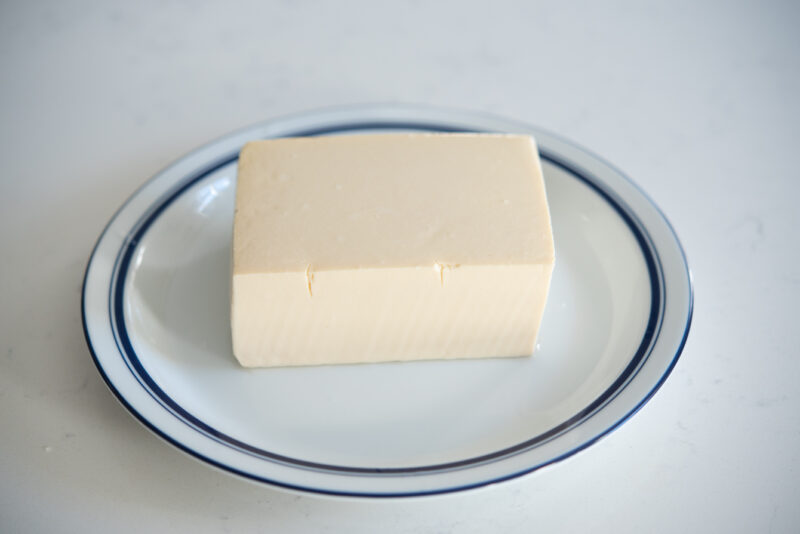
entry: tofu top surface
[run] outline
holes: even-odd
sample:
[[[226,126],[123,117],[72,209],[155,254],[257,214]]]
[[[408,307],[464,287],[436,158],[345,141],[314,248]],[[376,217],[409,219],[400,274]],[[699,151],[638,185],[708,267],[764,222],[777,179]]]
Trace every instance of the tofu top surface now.
[[[340,269],[406,267],[433,265],[480,265],[553,263],[554,251],[550,220],[538,152],[531,136],[494,134],[381,134],[307,138],[289,138],[249,142],[241,151],[239,162],[233,247],[234,274]]]

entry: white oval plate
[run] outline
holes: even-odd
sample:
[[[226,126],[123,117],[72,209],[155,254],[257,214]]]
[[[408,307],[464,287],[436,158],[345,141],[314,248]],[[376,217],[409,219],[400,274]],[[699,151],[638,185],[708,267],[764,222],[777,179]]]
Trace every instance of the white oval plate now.
[[[186,453],[226,471],[275,486],[321,494],[384,497],[436,494],[484,486],[537,470],[580,451],[624,422],[653,395],[674,367],[687,337],[692,311],[691,279],[683,251],[669,223],[642,191],[611,166],[574,145],[530,126],[483,115],[411,106],[373,106],[319,112],[260,123],[195,150],[150,180],[125,203],[100,236],[85,273],[82,304],[85,335],[100,373],[123,405],[151,430]],[[238,150],[248,140],[273,137],[345,134],[392,130],[411,131],[491,131],[531,133],[539,142],[554,227],[557,261],[536,355],[529,358],[495,359],[245,370],[236,363],[230,349],[229,311],[230,241]]]

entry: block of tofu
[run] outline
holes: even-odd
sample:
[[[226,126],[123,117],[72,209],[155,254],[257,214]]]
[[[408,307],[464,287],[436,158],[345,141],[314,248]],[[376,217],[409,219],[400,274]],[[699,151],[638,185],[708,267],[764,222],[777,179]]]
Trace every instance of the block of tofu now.
[[[245,367],[337,364],[409,360],[524,356],[533,351],[548,292],[554,261],[554,244],[537,146],[531,136],[482,134],[383,134],[265,140],[248,143],[240,153],[233,238],[232,323],[233,353]]]

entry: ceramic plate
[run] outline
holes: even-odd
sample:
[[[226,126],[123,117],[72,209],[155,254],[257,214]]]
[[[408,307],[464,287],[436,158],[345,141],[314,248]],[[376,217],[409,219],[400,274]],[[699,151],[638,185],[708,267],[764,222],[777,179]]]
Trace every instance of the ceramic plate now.
[[[692,310],[691,278],[679,241],[664,216],[637,186],[610,165],[570,143],[530,126],[483,115],[407,106],[379,106],[317,112],[266,122],[226,136],[189,154],[147,182],[118,211],[99,238],[86,270],[82,303],[85,334],[98,369],[115,395],[136,418],[171,444],[201,460],[236,475],[280,487],[321,494],[384,497],[438,494],[482,486],[529,473],[579,452],[623,423],[655,393],[676,363],[688,333]],[[556,266],[535,356],[518,358],[245,370],[232,357],[229,322],[230,249],[238,150],[249,140],[283,136],[341,135],[390,131],[475,131],[531,133],[540,145],[556,243]]]

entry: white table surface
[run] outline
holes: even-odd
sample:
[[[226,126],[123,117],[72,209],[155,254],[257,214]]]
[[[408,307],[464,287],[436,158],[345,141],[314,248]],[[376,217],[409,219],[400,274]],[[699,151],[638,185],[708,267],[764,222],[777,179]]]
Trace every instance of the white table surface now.
[[[800,532],[800,332],[800,218],[796,204],[800,195],[800,67],[800,9],[796,2],[501,2],[492,7],[462,2],[237,2],[15,2],[0,7],[0,392],[0,532],[608,532]],[[369,502],[299,496],[241,481],[192,460],[145,430],[118,404],[95,369],[83,338],[79,307],[82,276],[91,247],[113,212],[143,181],[186,151],[239,127],[276,116],[333,105],[406,101],[486,111],[535,124],[567,137],[601,155],[631,175],[665,211],[683,241],[693,273],[696,293],[694,321],[685,351],[672,376],[649,404],[617,431],[571,459],[524,478],[476,492],[427,499]]]

